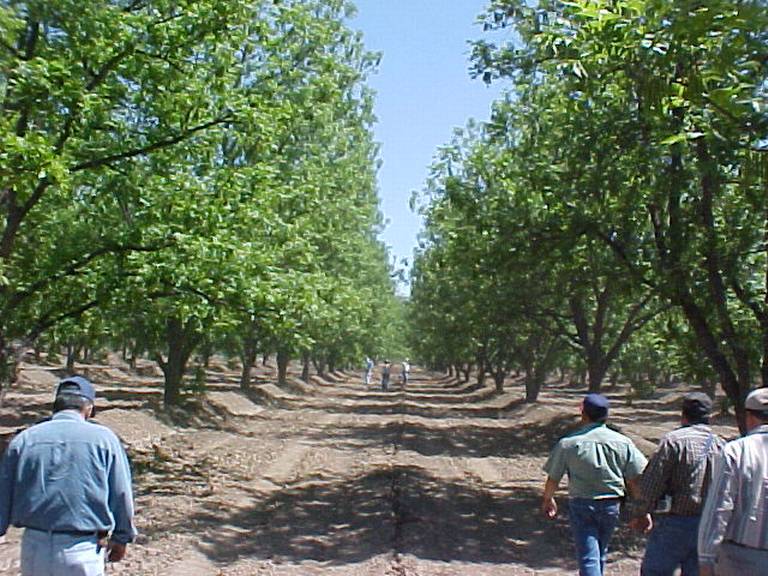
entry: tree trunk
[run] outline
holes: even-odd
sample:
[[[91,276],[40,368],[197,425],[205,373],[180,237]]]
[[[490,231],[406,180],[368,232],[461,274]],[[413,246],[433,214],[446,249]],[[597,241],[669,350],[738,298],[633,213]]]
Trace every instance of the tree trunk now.
[[[184,375],[188,361],[200,336],[194,332],[191,321],[185,326],[180,319],[174,317],[167,320],[166,325],[166,341],[168,349],[167,357],[164,361],[161,354],[156,354],[156,359],[164,375],[164,403],[166,407],[178,404],[181,397]]]
[[[14,371],[13,370],[11,364],[9,351],[4,338],[0,334],[0,408],[2,408],[6,392],[12,381],[11,375]]]
[[[309,382],[310,368],[310,356],[308,352],[303,353],[302,363],[303,363],[301,378],[304,382]]]
[[[717,324],[723,340],[730,350],[738,383],[734,396],[731,400],[735,405],[740,431],[746,434],[746,414],[744,410],[744,402],[751,387],[751,364],[748,351],[749,345],[737,330],[728,306],[725,282],[722,271],[724,259],[720,251],[713,207],[714,198],[721,193],[722,183],[706,138],[696,140],[696,152],[700,174],[701,200],[699,204],[701,223],[704,233],[704,259],[710,303],[716,314]]]
[[[207,369],[210,367],[210,360],[213,354],[213,347],[210,342],[206,342],[200,351],[200,355],[202,362],[202,366]]]
[[[287,374],[288,366],[290,359],[289,353],[283,349],[278,349],[277,355],[278,377],[278,385],[285,385],[287,382]]]
[[[317,373],[320,377],[325,379],[326,373],[326,369],[325,362],[322,358],[318,359],[319,358],[313,358],[312,361],[313,364]]]
[[[242,368],[241,372],[240,385],[241,390],[247,390],[250,388],[252,377],[252,369],[257,357],[257,343],[256,339],[252,334],[248,334],[243,339],[241,353]]]
[[[500,394],[504,392],[504,383],[506,376],[506,371],[498,367],[494,372],[493,376],[494,378],[495,389],[496,393]]]
[[[68,343],[66,347],[66,353],[67,354],[65,371],[70,375],[74,374],[75,370],[75,364],[80,348],[70,343]]]
[[[476,356],[476,362],[477,366],[476,375],[476,380],[479,385],[483,385],[485,380],[487,371],[490,367],[490,364],[487,360],[487,347],[484,343],[479,352]]]
[[[471,363],[467,363],[462,369],[464,377],[462,381],[466,383],[469,382],[472,369],[472,365]]]
[[[602,383],[605,377],[607,371],[607,367],[603,361],[590,358],[589,361],[588,373],[589,381],[589,387],[588,389],[590,393],[600,393],[602,387]]]
[[[126,350],[126,354],[125,358],[128,363],[130,369],[135,370],[137,365],[138,349],[138,342],[134,340],[129,340],[126,344],[125,348]]]
[[[24,349],[23,344],[17,343],[16,345],[8,343],[0,336],[0,408],[2,407],[4,398],[8,388],[18,380]]]
[[[532,364],[529,364],[524,367],[525,378],[524,376],[525,388],[525,403],[532,403],[537,402],[541,387],[542,382],[537,379],[537,372]]]
[[[727,358],[721,350],[716,339],[712,333],[703,312],[690,296],[686,294],[680,298],[679,302],[688,323],[693,328],[696,339],[702,350],[709,360],[720,379],[720,383],[729,399],[733,403],[741,434],[746,434],[746,413],[744,407],[746,397],[749,392],[751,383],[747,377],[739,377],[733,370]]]

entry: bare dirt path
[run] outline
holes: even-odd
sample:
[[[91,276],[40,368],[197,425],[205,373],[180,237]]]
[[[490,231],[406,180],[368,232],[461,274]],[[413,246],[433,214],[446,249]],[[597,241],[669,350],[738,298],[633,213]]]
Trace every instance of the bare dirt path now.
[[[331,382],[314,377],[309,385],[295,381],[287,391],[270,384],[271,371],[261,370],[254,395],[238,392],[236,371],[219,365],[208,371],[209,397],[195,413],[172,421],[157,408],[161,382],[150,368],[139,378],[117,362],[108,367],[84,367],[104,399],[98,419],[115,430],[125,441],[134,464],[140,537],[124,562],[109,567],[109,574],[132,576],[365,575],[391,576],[570,574],[575,571],[566,519],[545,522],[536,511],[543,477],[541,467],[552,444],[574,424],[582,391],[550,385],[539,404],[523,405],[521,387],[511,384],[506,395],[417,371],[405,391],[396,386],[390,393],[364,388],[358,375],[334,374]],[[626,408],[618,391],[614,396],[616,422],[648,452],[660,435],[676,426],[676,394],[670,393]],[[0,416],[0,432],[7,437],[15,427],[29,423],[46,412],[56,374],[50,369],[29,366],[20,385],[10,392]],[[643,541],[622,529],[616,536],[608,573],[618,575],[637,574]],[[0,576],[17,575],[19,530],[12,530],[0,548]],[[732,436],[735,430],[726,422],[722,430]]]

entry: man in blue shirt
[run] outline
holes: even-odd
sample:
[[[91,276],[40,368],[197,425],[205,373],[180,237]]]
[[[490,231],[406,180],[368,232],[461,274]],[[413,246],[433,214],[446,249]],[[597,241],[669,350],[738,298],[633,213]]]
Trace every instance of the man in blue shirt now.
[[[101,576],[104,572],[105,553],[111,562],[124,558],[127,544],[137,536],[133,523],[133,502],[130,470],[126,454],[116,435],[107,428],[87,421],[94,414],[95,388],[86,378],[75,376],[62,380],[57,387],[52,418],[20,433],[12,440],[0,464],[0,535],[4,535],[10,524],[25,528],[21,546],[21,576]]]

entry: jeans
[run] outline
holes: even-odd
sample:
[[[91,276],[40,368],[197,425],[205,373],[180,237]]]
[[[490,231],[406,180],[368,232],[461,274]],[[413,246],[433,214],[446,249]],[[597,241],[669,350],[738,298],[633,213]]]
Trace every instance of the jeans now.
[[[88,536],[76,536],[60,533],[52,533],[29,529],[23,532],[21,547],[21,576],[104,576],[105,550],[99,546],[96,535]]]
[[[677,567],[681,567],[681,576],[698,576],[699,572],[698,565],[697,538],[700,516],[686,516],[660,515],[654,517],[654,527],[649,537],[641,569],[642,576],[673,576]]]
[[[715,574],[718,576],[768,576],[768,550],[761,550],[743,547],[726,541],[722,543],[715,568]]]
[[[603,576],[609,542],[618,523],[620,508],[618,499],[597,500],[578,498],[572,498],[569,502],[569,510],[570,524],[575,542],[579,565],[579,576]]]

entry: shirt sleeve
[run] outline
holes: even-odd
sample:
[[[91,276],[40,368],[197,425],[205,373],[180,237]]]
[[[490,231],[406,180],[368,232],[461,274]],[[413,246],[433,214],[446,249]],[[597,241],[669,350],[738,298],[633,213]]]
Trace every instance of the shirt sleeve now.
[[[556,444],[543,467],[544,470],[552,480],[559,482],[565,473],[567,468],[566,463],[565,451],[562,444],[562,440]]]
[[[714,564],[717,556],[719,547],[724,538],[733,513],[734,505],[734,479],[735,461],[732,455],[726,449],[715,461],[712,483],[709,488],[702,513],[698,536],[698,552],[700,564]]]
[[[16,472],[18,461],[18,449],[13,440],[0,461],[0,536],[5,534],[11,522],[12,506],[14,495],[14,489]]]
[[[623,473],[625,479],[631,480],[641,475],[648,461],[641,451],[637,448],[633,442],[629,442],[627,449],[627,458]]]
[[[130,469],[127,456],[119,441],[115,437],[114,442],[114,458],[109,475],[109,507],[114,519],[115,525],[111,539],[118,543],[125,544],[133,541],[137,534],[133,521],[134,510]]]
[[[639,490],[638,499],[635,505],[635,513],[639,515],[646,514],[654,508],[655,504],[667,491],[672,469],[672,451],[670,443],[664,438],[643,471],[639,481]]]

